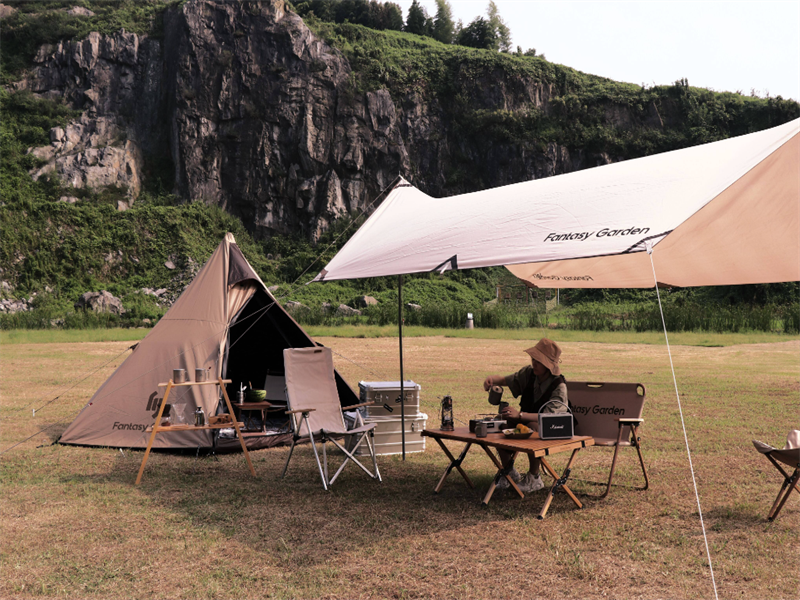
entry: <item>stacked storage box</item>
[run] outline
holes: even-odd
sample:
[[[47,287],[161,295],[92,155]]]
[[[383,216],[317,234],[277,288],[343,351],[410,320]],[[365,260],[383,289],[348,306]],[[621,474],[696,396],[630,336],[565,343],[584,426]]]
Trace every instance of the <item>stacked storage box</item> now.
[[[374,438],[376,455],[402,454],[400,381],[376,382],[368,382],[360,381],[359,386],[360,402],[374,402],[374,404],[366,407],[363,414],[365,423],[375,423]],[[403,381],[404,395],[402,408],[405,418],[405,453],[425,451],[425,439],[420,435],[426,424],[429,415],[419,412],[420,386],[412,381]],[[358,454],[367,452],[359,448]]]

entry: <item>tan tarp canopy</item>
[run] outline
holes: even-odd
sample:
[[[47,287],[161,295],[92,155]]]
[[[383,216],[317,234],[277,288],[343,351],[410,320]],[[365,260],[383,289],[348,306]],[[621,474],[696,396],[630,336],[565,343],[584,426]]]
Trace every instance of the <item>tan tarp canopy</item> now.
[[[283,376],[283,348],[317,345],[286,312],[269,292],[236,245],[233,235],[229,232],[193,281],[166,314],[119,367],[97,391],[60,438],[60,443],[99,446],[143,448],[147,445],[146,428],[153,424],[164,389],[157,386],[171,379],[173,369],[185,368],[192,380],[195,368],[210,369],[212,377],[232,379],[229,395],[242,383],[262,387],[268,374]],[[215,414],[220,399],[217,386],[189,386],[174,389],[169,399],[174,411],[191,423],[196,406],[202,407],[207,416]],[[186,448],[211,447],[213,442],[211,431],[160,433],[153,444],[157,448]],[[355,404],[359,400],[337,372],[337,385],[343,405]],[[258,445],[258,440],[248,437],[248,445]]]
[[[726,140],[554,177],[440,199],[429,197],[404,180],[396,184],[376,211],[315,279],[321,281],[505,265],[517,276],[536,287],[653,287],[655,268],[659,284],[679,287],[800,281],[800,119],[774,128]],[[647,250],[652,249],[652,266]]]

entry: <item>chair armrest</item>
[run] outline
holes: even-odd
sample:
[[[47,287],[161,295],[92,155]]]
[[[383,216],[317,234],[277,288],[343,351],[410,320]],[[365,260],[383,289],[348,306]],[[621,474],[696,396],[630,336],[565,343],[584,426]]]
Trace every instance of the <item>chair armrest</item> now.
[[[643,423],[644,419],[640,418],[618,418],[614,420],[618,421],[621,424],[632,424],[634,423],[639,424]]]
[[[362,407],[372,405],[376,403],[374,401],[370,401],[368,402],[361,403],[359,404],[346,406],[342,407],[343,412],[344,411],[348,411]]]
[[[287,411],[285,411],[285,414],[289,414],[304,413],[312,412],[316,410],[315,408],[307,408],[303,409],[299,409]]]

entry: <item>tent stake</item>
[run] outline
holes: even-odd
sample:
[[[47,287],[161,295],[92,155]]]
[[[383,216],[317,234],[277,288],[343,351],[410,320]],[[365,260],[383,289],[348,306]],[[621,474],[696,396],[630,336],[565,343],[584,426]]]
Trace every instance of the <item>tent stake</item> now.
[[[404,462],[406,458],[405,435],[405,422],[404,399],[404,375],[403,352],[403,338],[402,283],[402,275],[398,275],[398,316],[399,338],[400,379],[400,393],[401,415],[401,433],[402,459]]]

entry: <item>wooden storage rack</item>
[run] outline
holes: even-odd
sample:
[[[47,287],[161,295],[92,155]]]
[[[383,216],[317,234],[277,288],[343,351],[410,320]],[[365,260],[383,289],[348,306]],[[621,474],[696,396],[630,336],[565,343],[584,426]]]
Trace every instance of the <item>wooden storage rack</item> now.
[[[165,383],[160,383],[157,387],[167,387],[154,424],[150,430],[151,432],[143,459],[135,484],[139,484],[141,480],[156,434],[161,432],[178,431],[207,430],[228,428],[232,425],[235,430],[248,465],[252,475],[256,475],[240,428],[244,424],[237,422],[231,402],[226,391],[225,384],[232,383],[232,380],[224,380],[220,378],[212,381],[198,382],[174,383],[172,379]],[[222,391],[232,422],[209,424],[201,426],[183,424],[179,425],[160,426],[162,415],[172,389],[176,387],[201,386],[204,385],[218,385]]]

